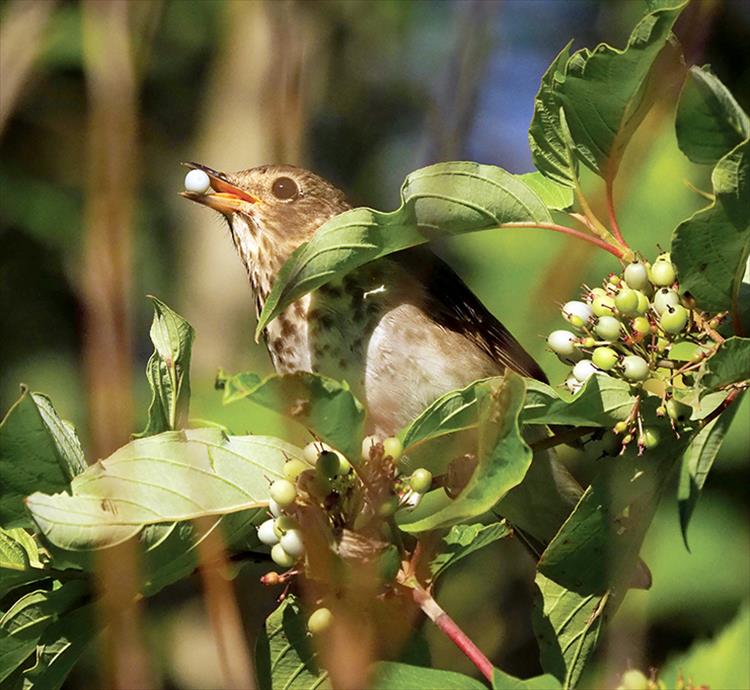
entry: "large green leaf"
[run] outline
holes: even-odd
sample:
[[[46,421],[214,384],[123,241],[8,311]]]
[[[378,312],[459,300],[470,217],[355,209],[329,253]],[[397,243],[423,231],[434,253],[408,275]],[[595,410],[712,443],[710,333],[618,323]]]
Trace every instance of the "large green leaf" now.
[[[80,444],[71,426],[58,417],[48,399],[42,395],[31,393],[23,386],[21,397],[11,408],[0,424],[0,485],[2,489],[0,496],[0,526],[6,527],[25,526],[30,524],[23,505],[24,497],[36,490],[50,492],[65,490],[71,479],[85,467]]]
[[[561,686],[558,680],[554,676],[547,674],[523,680],[512,676],[499,669],[495,668],[493,673],[492,684],[492,690],[561,690]]]
[[[708,360],[706,373],[701,380],[701,384],[708,388],[715,389],[735,383],[745,382],[750,379],[750,338],[731,337],[724,342],[716,353]]]
[[[0,619],[0,683],[17,670],[35,650],[38,642],[47,627],[76,607],[88,594],[88,587],[82,582],[70,581],[52,591],[40,589],[26,594],[13,604]]]
[[[478,680],[462,674],[396,662],[380,662],[373,665],[371,679],[368,687],[372,690],[423,690],[430,688],[445,690],[486,690],[486,686]]]
[[[487,379],[476,386],[478,431],[477,466],[467,484],[458,496],[447,504],[443,504],[430,514],[421,513],[418,519],[408,522],[400,522],[400,528],[410,533],[450,526],[473,518],[489,510],[511,489],[523,480],[531,461],[531,451],[521,435],[518,425],[518,419],[522,408],[525,391],[524,379],[510,371],[501,379]]]
[[[726,87],[711,71],[709,67],[691,66],[681,93],[675,123],[678,145],[688,158],[696,163],[713,164],[738,144],[750,136],[750,120]]]
[[[741,403],[740,398],[720,415],[711,421],[692,438],[682,457],[680,475],[677,493],[681,528],[686,547],[688,544],[687,533],[688,525],[708,475],[721,448],[724,438]]]
[[[618,421],[626,418],[632,409],[635,398],[628,383],[603,374],[590,377],[583,389],[567,400],[562,398],[551,386],[538,381],[528,379],[526,400],[522,415],[522,422],[531,424],[609,427]]]
[[[318,437],[354,460],[359,458],[361,441],[363,434],[365,412],[363,407],[353,394],[346,382],[341,382],[316,374],[304,372],[288,375],[272,375],[262,379],[253,373],[241,373],[219,381],[224,388],[223,402],[227,404],[242,399],[246,399],[285,415],[306,426]]]
[[[32,535],[22,528],[11,529],[7,530],[0,528],[0,599],[13,588],[21,584],[45,578],[49,575],[42,570],[39,548]]]
[[[535,604],[534,625],[540,647],[543,668],[561,680],[565,688],[574,687],[596,643],[603,622],[616,611],[624,592],[639,574],[638,553],[676,459],[688,443],[684,436],[669,443],[665,442],[638,458],[633,450],[609,462],[595,478],[568,519],[543,553],[538,565],[537,587],[539,595]],[[666,440],[671,430],[665,426],[660,432]],[[641,572],[638,582],[647,585]],[[655,415],[651,409],[643,414]]]
[[[258,436],[227,436],[214,428],[176,432],[169,432],[133,441],[90,468],[71,483],[71,495],[35,493],[27,499],[27,506],[38,528],[49,542],[62,549],[77,550],[99,549],[119,543],[140,533],[145,526],[237,512],[267,505],[269,480],[282,476],[283,463],[289,458],[302,457],[298,448],[274,438]]]
[[[317,657],[308,633],[304,615],[297,598],[290,594],[267,619],[256,644],[256,664],[260,690],[316,690],[330,688],[327,672],[318,666]]]
[[[512,535],[513,529],[504,521],[488,524],[454,525],[442,539],[437,548],[437,552],[430,562],[429,566],[432,584],[457,562],[482,548],[502,538]]]
[[[539,172],[532,172],[519,175],[518,178],[521,180],[534,191],[548,208],[552,210],[563,210],[568,209],[574,204],[574,196],[573,189],[568,186],[557,183],[546,177]]]
[[[738,332],[750,325],[738,323],[740,313],[738,299],[750,252],[750,142],[745,141],[720,160],[713,172],[712,178],[716,200],[708,207],[699,211],[675,228],[671,246],[671,257],[677,267],[681,288],[691,294],[701,308],[710,311],[729,311],[733,313],[734,327]]]
[[[190,324],[156,297],[149,296],[153,304],[154,314],[150,334],[155,349],[148,362],[146,372],[152,392],[152,399],[148,412],[147,428],[136,437],[143,437],[166,431],[187,427],[190,396],[189,370],[194,331]]]
[[[571,40],[556,57],[541,79],[540,89],[534,101],[534,113],[529,130],[529,141],[533,163],[542,174],[560,184],[571,188],[575,186],[578,176],[578,164],[573,151],[573,146],[558,96],[556,90],[564,80],[565,71],[569,56]]]
[[[635,27],[624,50],[619,50],[602,43],[592,50],[584,49],[573,54],[567,62],[564,74],[558,69],[555,76],[555,91],[564,111],[568,127],[579,159],[596,173],[607,179],[614,179],[628,141],[663,88],[663,73],[666,63],[673,63],[680,53],[671,42],[671,28],[688,0],[675,0],[652,10]]]
[[[311,240],[297,249],[282,268],[265,303],[257,325],[256,338],[260,336],[265,326],[289,304],[308,292],[367,263],[392,253],[427,242],[435,238],[496,227],[511,222],[551,222],[551,216],[545,204],[534,191],[516,176],[498,167],[470,162],[450,162],[433,165],[413,172],[406,179],[401,190],[402,204],[398,210],[386,213],[364,208],[357,208],[334,217],[320,228]]]

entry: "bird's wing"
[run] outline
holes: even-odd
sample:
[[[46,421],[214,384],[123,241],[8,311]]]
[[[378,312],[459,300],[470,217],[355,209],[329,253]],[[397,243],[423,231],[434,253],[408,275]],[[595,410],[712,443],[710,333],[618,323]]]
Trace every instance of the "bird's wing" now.
[[[424,288],[422,309],[441,327],[461,334],[486,353],[501,366],[510,368],[523,375],[547,382],[547,377],[536,362],[493,314],[489,311],[456,273],[446,263],[425,247],[416,247],[396,254],[392,258],[414,277]]]

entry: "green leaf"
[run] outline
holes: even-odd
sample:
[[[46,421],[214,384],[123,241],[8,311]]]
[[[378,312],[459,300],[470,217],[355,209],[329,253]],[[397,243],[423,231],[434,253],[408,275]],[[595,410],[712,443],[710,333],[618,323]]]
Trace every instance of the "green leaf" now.
[[[746,382],[750,379],[750,338],[731,337],[724,341],[715,354],[708,360],[706,372],[701,380],[701,384],[710,389],[715,389],[735,383]]]
[[[676,459],[688,443],[683,436],[671,443],[666,442],[638,457],[632,450],[605,465],[581,498],[575,509],[545,550],[538,564],[537,586],[539,595],[535,604],[534,627],[540,647],[543,668],[557,677],[567,689],[575,686],[588,658],[594,650],[603,621],[615,613],[623,594],[632,583],[639,569],[638,553]],[[671,431],[666,426],[661,432],[665,440]],[[653,409],[643,414],[654,415]]]
[[[503,521],[490,524],[454,525],[442,539],[437,548],[438,553],[433,557],[429,565],[432,584],[436,581],[442,574],[459,561],[474,552],[502,538],[512,535],[513,530]]]
[[[486,686],[479,681],[463,674],[394,662],[378,662],[372,666],[372,674],[369,686],[370,690],[423,690],[430,688],[445,690],[486,690]]]
[[[519,175],[518,178],[521,180],[534,191],[548,208],[552,210],[564,210],[569,208],[573,205],[574,199],[574,194],[572,189],[568,186],[559,184],[545,177],[539,172],[533,172]]]
[[[702,309],[717,312],[732,311],[735,330],[748,325],[739,323],[739,294],[750,253],[750,159],[748,155],[750,142],[745,141],[720,160],[713,172],[712,179],[716,200],[708,207],[699,211],[675,228],[671,246],[671,257],[677,268],[681,288],[691,294]]]
[[[518,426],[518,419],[523,403],[525,391],[524,379],[510,371],[501,379],[489,379],[478,383],[476,388],[478,428],[477,467],[465,488],[455,499],[428,515],[421,513],[419,518],[411,522],[399,522],[401,529],[408,532],[416,532],[450,526],[470,519],[487,511],[512,488],[523,480],[531,461],[531,451],[521,435]]]
[[[224,390],[223,403],[227,404],[243,399],[248,399],[255,403],[285,415],[306,426],[322,440],[351,458],[358,460],[365,419],[364,408],[351,391],[347,383],[309,372],[300,372],[288,375],[272,375],[261,380],[256,374],[242,373],[223,379]]]
[[[365,264],[395,252],[424,243],[436,238],[497,227],[505,223],[526,221],[537,222],[551,222],[551,216],[543,201],[517,177],[498,167],[468,162],[450,162],[433,165],[416,171],[407,176],[401,190],[402,204],[398,210],[386,213],[364,208],[357,208],[336,216],[323,225],[309,242],[299,247],[282,268],[265,303],[257,325],[256,334],[257,340],[266,325],[291,303],[308,292]]]
[[[152,392],[152,400],[149,407],[147,427],[137,437],[143,437],[166,431],[187,427],[190,396],[189,370],[194,331],[190,324],[156,297],[149,296],[154,308],[154,316],[150,332],[154,350],[148,362],[146,372]]]
[[[10,409],[0,424],[0,484],[3,488],[0,498],[0,527],[20,527],[29,525],[28,516],[24,509],[23,499],[35,490],[51,492],[65,490],[71,480],[85,465],[79,442],[72,428],[57,416],[46,396],[31,393],[23,386],[21,397]]]
[[[59,690],[68,675],[90,642],[99,632],[96,622],[96,605],[91,604],[69,611],[65,616],[54,622],[45,630],[38,642],[35,665],[24,672],[25,690]]]
[[[573,146],[570,135],[556,90],[563,81],[570,51],[571,41],[562,50],[553,61],[541,79],[540,89],[534,101],[534,113],[528,134],[532,160],[535,166],[544,176],[564,186],[572,188],[576,186],[578,175],[578,164],[573,153]]]
[[[715,688],[750,688],[750,656],[747,652],[750,647],[750,603],[746,600],[740,608],[735,618],[714,639],[697,642],[687,651],[668,661],[660,671],[659,677],[671,687],[678,687],[678,678],[691,679],[695,686]]]
[[[19,528],[7,530],[0,528],[0,599],[9,591],[18,585],[46,578],[48,574],[41,570],[42,566],[39,548],[34,539],[26,530]]]
[[[297,599],[294,595],[289,595],[267,619],[256,644],[256,666],[258,674],[260,690],[315,690],[329,688],[328,673],[319,667],[311,639],[308,634],[305,618]]]
[[[685,546],[688,547],[687,529],[694,510],[708,475],[719,452],[725,436],[741,403],[741,399],[738,399],[718,417],[711,421],[692,438],[682,457],[680,475],[677,493],[681,529]]]
[[[675,128],[679,148],[691,161],[702,164],[713,164],[738,144],[750,136],[750,120],[726,87],[711,71],[709,66],[691,66],[681,93],[676,116]]]
[[[593,171],[606,179],[614,179],[627,144],[664,85],[663,81],[666,64],[675,61],[680,52],[671,42],[671,28],[688,0],[676,0],[656,8],[641,19],[631,34],[626,49],[620,50],[603,43],[592,50],[584,49],[573,54],[567,62],[564,74],[556,73],[554,90],[564,110],[565,116],[578,158]]]
[[[274,438],[258,436],[226,436],[216,429],[201,429],[165,433],[133,441],[90,468],[71,483],[71,495],[35,493],[27,499],[27,506],[38,528],[48,541],[59,548],[71,550],[87,550],[104,548],[121,542],[140,533],[146,525],[174,522],[259,508],[267,504],[269,480],[282,476],[283,463],[289,458],[302,458],[298,448]]]
[[[0,619],[0,683],[18,669],[35,650],[38,642],[47,627],[71,610],[88,595],[88,588],[83,582],[70,581],[52,591],[42,589],[27,593],[12,605]]]
[[[524,680],[516,678],[495,667],[493,674],[492,685],[492,690],[561,690],[562,687],[559,682],[554,676],[547,674]]]
[[[521,421],[528,424],[587,426],[608,427],[626,418],[632,409],[635,399],[627,382],[603,374],[599,374],[590,378],[582,389],[569,400],[564,399],[549,385],[533,380],[527,380],[527,393]]]

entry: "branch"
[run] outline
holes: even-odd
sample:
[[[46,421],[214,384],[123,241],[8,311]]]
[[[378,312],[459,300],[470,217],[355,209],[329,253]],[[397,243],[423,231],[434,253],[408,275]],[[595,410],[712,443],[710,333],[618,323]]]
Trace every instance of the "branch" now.
[[[610,225],[616,239],[623,245],[627,246],[619,227],[616,217],[614,203],[613,180],[608,177],[606,181],[606,194],[607,208]]]
[[[498,229],[515,228],[542,229],[550,230],[563,233],[589,243],[593,244],[606,251],[612,254],[620,260],[624,260],[624,251],[600,238],[569,227],[550,223],[510,222],[497,226]]]
[[[530,444],[530,448],[534,451],[546,449],[560,445],[569,443],[596,431],[598,427],[572,427],[570,428]]]
[[[427,591],[417,585],[412,590],[413,599],[430,619],[436,624],[482,673],[488,681],[492,682],[494,669],[493,665],[489,660],[474,643],[458,626],[455,622],[437,603]]]

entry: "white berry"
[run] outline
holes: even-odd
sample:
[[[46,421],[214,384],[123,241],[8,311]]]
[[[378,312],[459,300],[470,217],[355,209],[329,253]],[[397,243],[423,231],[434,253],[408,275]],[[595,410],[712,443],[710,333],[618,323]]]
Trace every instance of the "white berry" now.
[[[548,337],[547,342],[550,348],[558,355],[562,357],[569,357],[577,352],[575,345],[577,338],[572,332],[565,330],[554,330]]]
[[[192,169],[185,175],[184,186],[186,191],[198,194],[205,194],[210,189],[211,185],[209,176],[202,170],[196,169]]]
[[[593,316],[593,312],[591,306],[581,301],[574,300],[564,304],[562,308],[562,313],[565,319],[571,323],[575,327],[580,328],[591,320]]]
[[[576,380],[582,383],[586,382],[588,379],[598,371],[591,360],[585,359],[578,362],[573,368],[572,373]]]
[[[264,544],[272,546],[278,543],[279,539],[274,530],[274,519],[268,519],[261,524],[258,528],[258,539]]]
[[[305,549],[300,530],[296,529],[288,529],[282,536],[280,540],[281,545],[286,553],[296,558],[300,557],[304,554]]]
[[[576,393],[582,388],[583,384],[579,381],[571,374],[566,380],[564,386],[572,393]]]

